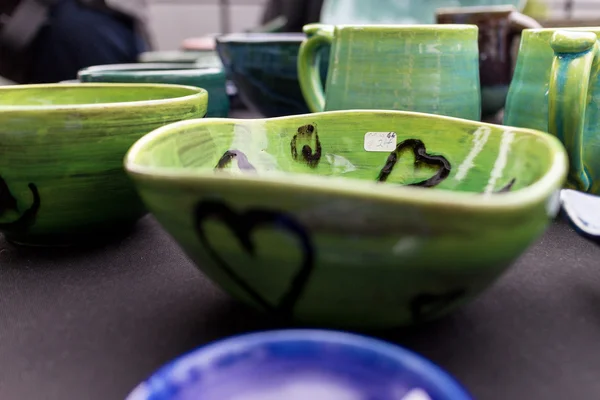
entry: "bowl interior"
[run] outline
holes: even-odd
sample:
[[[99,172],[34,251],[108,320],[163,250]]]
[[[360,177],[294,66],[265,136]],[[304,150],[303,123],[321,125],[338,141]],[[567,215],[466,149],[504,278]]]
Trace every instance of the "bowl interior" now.
[[[542,133],[457,119],[414,113],[374,111],[338,111],[317,114],[258,120],[238,120],[224,119],[186,122],[161,135],[160,139],[146,141],[142,150],[136,153],[135,161],[138,165],[171,169],[189,169],[198,174],[225,174],[258,175],[278,172],[350,178],[373,182],[385,182],[389,184],[434,187],[456,191],[486,193],[513,191],[533,184],[547,174],[555,159],[555,149]]]
[[[152,377],[148,382],[151,393],[141,397],[142,389],[128,399],[156,398],[167,399],[194,399],[200,392],[204,400],[231,399],[281,399],[292,400],[327,399],[346,400],[357,399],[428,398],[462,400],[470,398],[457,382],[436,366],[424,359],[399,347],[365,337],[331,331],[303,330],[291,330],[251,334],[225,340],[197,350],[167,366]]]
[[[195,94],[200,90],[189,87],[168,85],[87,84],[56,84],[54,85],[35,85],[11,86],[0,89],[0,107],[5,106],[20,107],[25,106],[59,106],[114,103],[161,100],[183,97]]]

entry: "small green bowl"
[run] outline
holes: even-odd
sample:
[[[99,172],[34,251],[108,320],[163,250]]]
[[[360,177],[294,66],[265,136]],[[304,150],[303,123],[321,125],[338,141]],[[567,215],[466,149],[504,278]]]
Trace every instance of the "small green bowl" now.
[[[201,118],[206,112],[208,94],[204,89],[175,85],[131,84],[58,84],[43,85],[19,85],[0,88],[0,177],[0,230],[8,240],[19,244],[52,246],[89,243],[101,237],[111,236],[132,226],[146,211],[133,186],[123,169],[123,158],[131,145],[145,134],[165,124],[191,118]]]
[[[200,87],[208,91],[209,97],[207,117],[227,117],[229,112],[229,98],[226,91],[226,81],[223,67],[213,67],[201,68],[175,63],[137,63],[135,64],[122,64],[102,65],[90,67],[80,70],[78,74],[79,80],[83,82],[105,82],[128,83],[158,83],[175,84]]]
[[[322,326],[353,328],[388,328],[431,320],[469,301],[493,283],[546,229],[559,210],[558,193],[566,177],[567,161],[565,149],[555,137],[538,131],[410,112],[355,110],[251,120],[215,119],[185,121],[158,129],[139,140],[129,151],[124,163],[146,206],[204,273],[233,296],[285,319]]]

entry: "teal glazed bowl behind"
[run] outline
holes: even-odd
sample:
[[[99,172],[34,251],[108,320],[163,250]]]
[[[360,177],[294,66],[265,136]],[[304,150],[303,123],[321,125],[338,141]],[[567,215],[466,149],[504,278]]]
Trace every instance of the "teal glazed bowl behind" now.
[[[218,68],[222,66],[221,62],[217,53],[213,50],[170,50],[168,51],[152,51],[141,53],[138,58],[139,63],[171,63],[186,64],[190,66],[201,67],[214,67]]]
[[[266,117],[275,117],[308,113],[309,109],[301,91],[298,76],[297,60],[299,48],[306,36],[301,33],[238,33],[220,36],[216,38],[217,50],[225,68],[228,76],[234,83],[241,99],[247,107]],[[327,68],[329,61],[329,47],[320,52],[320,79],[325,82],[327,75]]]
[[[336,327],[355,328],[387,328],[432,320],[465,303],[492,284],[545,230],[558,211],[558,193],[566,174],[566,153],[559,141],[546,133],[439,116],[407,112],[354,110],[254,120],[217,119],[185,121],[158,129],[138,141],[129,152],[124,162],[146,206],[205,274],[234,297],[285,320]]]
[[[132,225],[147,212],[123,168],[123,157],[134,142],[152,130],[169,123],[191,118],[201,118],[206,113],[207,93],[201,88],[173,85],[128,84],[87,84],[20,85],[0,88],[0,217],[0,231],[11,242],[30,245],[61,245],[80,244],[121,232]]]
[[[175,84],[200,87],[209,93],[207,117],[227,117],[229,112],[229,98],[226,92],[226,83],[224,69],[215,67],[201,68],[174,63],[140,63],[136,64],[119,64],[95,66],[82,69],[78,74],[79,80],[83,82],[143,83]]]

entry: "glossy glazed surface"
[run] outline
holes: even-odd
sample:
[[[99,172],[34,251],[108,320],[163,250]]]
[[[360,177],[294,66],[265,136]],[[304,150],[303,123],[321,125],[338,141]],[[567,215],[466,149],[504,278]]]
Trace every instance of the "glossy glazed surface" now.
[[[128,396],[126,400],[235,400],[362,400],[371,399],[392,400],[471,400],[470,396],[452,377],[429,361],[401,347],[367,337],[334,331],[314,330],[281,330],[247,334],[222,340],[191,352],[166,365],[139,386]]]
[[[569,189],[563,189],[560,198],[563,209],[572,226],[582,235],[600,242],[600,197],[584,193]]]
[[[217,37],[217,50],[226,69],[228,75],[234,82],[241,98],[248,107],[267,117],[272,117],[301,114],[309,112],[298,82],[297,58],[299,49],[305,35],[300,33],[240,33]],[[324,81],[326,77],[329,54],[329,48],[324,48],[321,54],[320,61],[320,77]]]
[[[330,26],[318,24],[304,26],[308,39],[303,42],[298,55],[298,72],[302,91],[311,111],[363,109],[383,109],[424,112],[475,120],[479,120],[481,115],[480,104],[478,33],[477,27],[461,25],[383,26]],[[332,44],[325,93],[314,68],[315,52]]]
[[[368,2],[361,0],[324,0],[321,15],[321,22],[329,24],[434,24],[436,9],[446,7],[494,6],[501,5],[512,5],[521,10],[525,7],[527,0],[372,0]]]
[[[597,37],[600,33],[600,28],[566,28],[556,29],[524,30],[514,76],[508,95],[504,121],[506,125],[525,127],[547,131],[557,136],[565,145],[570,157],[568,187],[595,194],[600,194],[600,103],[599,99],[600,89]]]
[[[504,107],[511,79],[515,61],[513,55],[513,42],[519,38],[522,30],[530,28],[541,28],[541,25],[534,20],[519,13],[514,6],[507,5],[505,6],[475,7],[445,8],[436,10],[436,22],[440,24],[473,24],[478,26],[479,32],[479,55],[481,90],[482,113],[484,117],[495,115]]]
[[[566,173],[566,152],[555,137],[537,132],[430,115],[389,111],[346,111],[257,120],[199,120],[171,125],[148,135],[134,145],[126,158],[126,166],[149,210],[205,273],[234,296],[282,318],[327,325],[376,328],[416,323],[439,316],[472,298],[497,278],[543,231],[558,209],[558,191]]]
[[[204,90],[191,87],[167,85],[87,84],[54,84],[50,85],[24,85],[0,88],[0,124],[3,128],[0,132],[0,230],[8,239],[20,243],[38,245],[60,245],[93,240],[98,235],[117,233],[133,223],[147,212],[122,167],[123,157],[131,145],[146,133],[165,124],[185,119],[202,117],[206,111],[207,94]]]
[[[83,82],[143,83],[175,84],[199,87],[207,90],[209,95],[207,117],[227,117],[229,112],[229,98],[226,92],[226,83],[224,69],[215,67],[209,68],[200,68],[174,63],[139,63],[137,64],[124,64],[106,65],[90,67],[79,71],[78,78]]]

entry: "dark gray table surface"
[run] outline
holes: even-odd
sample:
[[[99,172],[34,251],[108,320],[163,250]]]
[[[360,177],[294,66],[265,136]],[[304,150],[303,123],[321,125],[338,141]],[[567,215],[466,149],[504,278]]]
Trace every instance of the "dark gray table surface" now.
[[[92,400],[123,399],[132,388],[162,364],[202,344],[231,335],[273,327],[264,316],[237,303],[207,280],[149,215],[142,220],[129,236],[95,249],[35,249],[15,247],[0,239],[0,400],[81,399]],[[400,344],[420,353],[445,368],[461,381],[478,400],[600,399],[600,248],[575,234],[567,224],[559,221],[492,287],[471,304],[436,322],[415,328],[372,334]]]

